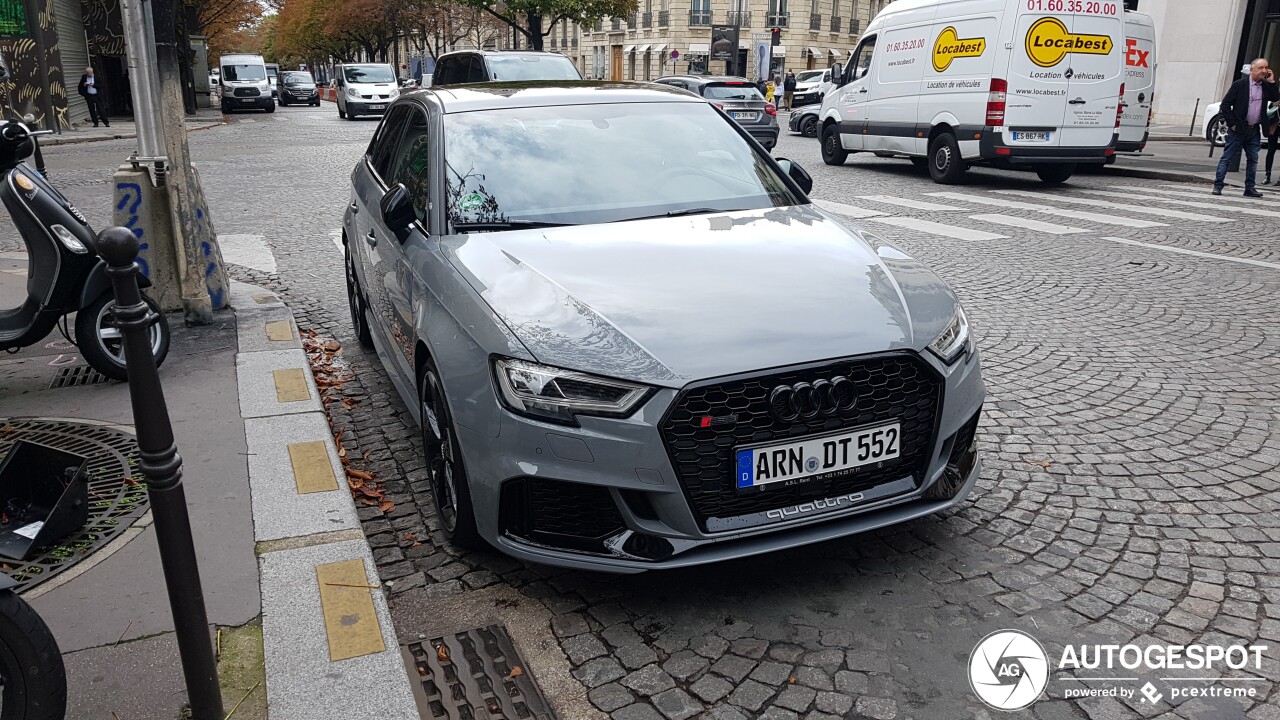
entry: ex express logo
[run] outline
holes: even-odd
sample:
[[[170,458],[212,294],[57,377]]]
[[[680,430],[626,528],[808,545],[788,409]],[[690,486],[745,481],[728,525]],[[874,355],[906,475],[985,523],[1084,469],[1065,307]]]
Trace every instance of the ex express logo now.
[[[1127,66],[1134,67],[1149,68],[1149,56],[1151,51],[1145,51],[1137,49],[1137,39],[1129,37],[1126,41],[1126,50],[1125,57]]]
[[[1045,17],[1033,23],[1028,31],[1025,42],[1026,53],[1033,63],[1041,67],[1052,67],[1057,65],[1069,54],[1109,55],[1114,44],[1110,36],[1078,33],[1072,33],[1061,20],[1053,17]]]

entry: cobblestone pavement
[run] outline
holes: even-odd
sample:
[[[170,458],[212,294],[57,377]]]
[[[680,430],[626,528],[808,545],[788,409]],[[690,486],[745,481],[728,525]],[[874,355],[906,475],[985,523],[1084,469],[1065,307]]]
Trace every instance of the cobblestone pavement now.
[[[984,356],[989,398],[980,434],[985,470],[970,500],[951,513],[825,544],[690,570],[618,578],[528,565],[491,552],[460,553],[435,539],[416,427],[373,355],[359,351],[349,328],[336,233],[348,194],[346,179],[377,123],[339,121],[329,107],[290,108],[191,136],[219,233],[260,234],[274,251],[278,273],[235,267],[235,274],[281,290],[302,324],[341,341],[355,377],[343,390],[353,405],[330,405],[344,445],[383,481],[394,510],[363,509],[361,518],[395,605],[463,603],[479,588],[509,585],[540,606],[592,705],[617,720],[705,718],[961,718],[990,716],[970,690],[965,667],[976,641],[998,628],[1017,628],[1035,635],[1055,659],[1067,643],[1267,644],[1263,671],[1131,671],[1124,682],[1094,683],[1051,678],[1047,697],[1019,715],[1044,720],[1143,717],[1280,719],[1280,432],[1279,337],[1280,249],[1273,238],[1280,207],[1209,196],[1206,187],[1101,175],[1078,176],[1066,189],[1044,190],[1028,175],[980,170],[961,188],[935,186],[904,161],[857,157],[841,168],[822,165],[816,141],[784,136],[777,154],[800,161],[815,177],[814,198],[841,203],[871,231],[906,248],[952,284],[964,301]],[[108,215],[110,173],[132,144],[119,142],[49,150],[54,177],[96,222]],[[1090,686],[1135,689],[1149,680],[1163,696],[1153,703],[1138,695],[1066,701],[1064,692]],[[1173,689],[1214,687],[1253,691],[1243,699],[1174,697]],[[1106,219],[1160,223],[1146,228],[1102,223]],[[1174,676],[1236,678],[1220,682],[1167,680]],[[8,224],[0,229],[0,250],[14,240]],[[1098,194],[1117,185],[1132,196]]]

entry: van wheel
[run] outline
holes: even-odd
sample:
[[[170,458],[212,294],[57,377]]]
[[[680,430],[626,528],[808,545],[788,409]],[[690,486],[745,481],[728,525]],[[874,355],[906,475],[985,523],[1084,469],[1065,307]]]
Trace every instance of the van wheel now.
[[[264,110],[265,112],[269,114],[274,112],[276,108],[276,106],[273,102],[272,104],[267,106]]]
[[[832,124],[824,127],[822,131],[821,152],[824,163],[828,165],[837,166],[845,163],[850,153],[841,146],[837,125]]]
[[[338,106],[338,114],[340,119],[346,119],[347,116],[345,111],[343,110],[341,106]]]
[[[1052,185],[1058,185],[1066,182],[1073,174],[1076,168],[1076,164],[1066,164],[1043,165],[1035,167],[1035,171],[1042,182]]]
[[[949,133],[944,133],[937,136],[930,145],[927,163],[930,175],[934,182],[941,184],[957,184],[962,180],[967,169],[967,165],[961,156],[959,146],[953,135]]]

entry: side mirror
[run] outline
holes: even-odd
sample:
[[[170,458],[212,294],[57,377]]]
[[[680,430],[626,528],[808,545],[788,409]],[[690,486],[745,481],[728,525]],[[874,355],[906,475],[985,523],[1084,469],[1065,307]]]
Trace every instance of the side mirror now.
[[[404,184],[398,183],[386,192],[378,204],[383,221],[387,228],[398,235],[402,234],[417,217],[410,196]]]
[[[837,87],[841,87],[844,83],[843,67],[841,63],[835,63],[831,66],[830,73],[831,80],[835,85]]]
[[[797,163],[785,158],[776,158],[775,160],[781,168],[802,190],[806,194],[812,191],[813,184],[812,177]]]

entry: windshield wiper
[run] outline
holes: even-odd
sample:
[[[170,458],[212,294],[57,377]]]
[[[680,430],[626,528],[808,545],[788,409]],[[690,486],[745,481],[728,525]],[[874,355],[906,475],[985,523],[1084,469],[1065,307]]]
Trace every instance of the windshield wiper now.
[[[613,222],[624,222],[628,221],[661,218],[671,218],[692,215],[725,212],[725,210],[719,208],[701,207],[669,211],[668,212],[651,215],[624,218]]]
[[[453,222],[453,227],[457,230],[471,230],[489,231],[518,229],[529,229],[559,227],[570,225],[570,223],[551,222],[515,219],[515,220],[497,221]]]

